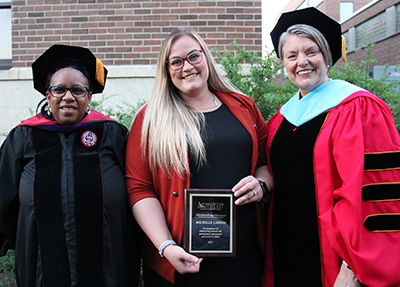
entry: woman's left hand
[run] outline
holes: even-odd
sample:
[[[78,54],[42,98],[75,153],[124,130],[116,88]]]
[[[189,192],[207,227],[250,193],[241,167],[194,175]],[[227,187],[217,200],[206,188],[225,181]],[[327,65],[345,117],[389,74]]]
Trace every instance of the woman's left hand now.
[[[236,205],[242,205],[253,202],[258,202],[262,200],[263,196],[263,192],[260,185],[259,181],[253,176],[248,176],[240,180],[241,181],[233,187],[234,196],[238,198],[235,202]]]

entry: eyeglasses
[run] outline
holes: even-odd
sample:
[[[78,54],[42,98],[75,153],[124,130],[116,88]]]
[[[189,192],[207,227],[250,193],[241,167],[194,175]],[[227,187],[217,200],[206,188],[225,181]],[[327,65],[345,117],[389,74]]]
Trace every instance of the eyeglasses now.
[[[56,98],[60,98],[64,97],[67,91],[70,91],[72,95],[76,98],[81,98],[85,97],[88,93],[89,91],[88,87],[80,85],[76,85],[70,88],[65,87],[61,85],[51,85],[48,90],[52,96]]]
[[[182,68],[184,64],[184,61],[186,61],[190,63],[191,65],[195,65],[199,64],[202,60],[202,55],[203,51],[201,50],[195,50],[190,53],[184,58],[178,57],[174,57],[167,60],[166,62],[172,70],[178,70]]]

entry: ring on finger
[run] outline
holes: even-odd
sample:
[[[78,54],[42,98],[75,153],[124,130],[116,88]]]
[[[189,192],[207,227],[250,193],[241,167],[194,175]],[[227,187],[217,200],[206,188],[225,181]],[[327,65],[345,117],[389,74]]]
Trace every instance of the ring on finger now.
[[[254,190],[251,191],[254,193],[254,196],[258,195],[256,194],[258,193]]]

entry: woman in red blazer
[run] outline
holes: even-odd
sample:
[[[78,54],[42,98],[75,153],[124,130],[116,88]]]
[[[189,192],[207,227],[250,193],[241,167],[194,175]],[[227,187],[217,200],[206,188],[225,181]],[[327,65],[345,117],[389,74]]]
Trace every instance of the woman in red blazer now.
[[[262,277],[261,214],[261,201],[268,188],[271,189],[273,184],[268,172],[267,161],[265,156],[266,126],[263,118],[252,100],[228,84],[218,71],[212,55],[202,39],[193,30],[181,29],[172,32],[165,40],[160,51],[154,88],[149,103],[136,115],[128,141],[126,166],[128,194],[134,215],[147,236],[144,245],[144,278],[146,286],[260,286]],[[184,224],[184,190],[187,188],[232,189],[236,198],[237,212],[237,248],[236,257],[216,257],[201,259],[188,253],[181,247]]]

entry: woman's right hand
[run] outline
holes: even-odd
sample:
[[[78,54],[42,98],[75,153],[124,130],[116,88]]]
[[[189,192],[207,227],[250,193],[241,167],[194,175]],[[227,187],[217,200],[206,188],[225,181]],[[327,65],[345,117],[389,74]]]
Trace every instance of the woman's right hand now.
[[[171,246],[166,247],[163,253],[164,256],[171,264],[180,274],[191,273],[196,273],[200,271],[200,264],[203,259],[189,254],[189,253],[185,252],[183,248],[179,246],[173,245],[169,245]]]
[[[145,233],[152,241],[155,247],[158,248],[162,243],[173,239],[167,225],[165,218],[166,218],[160,202],[157,198],[149,197],[150,198],[145,198],[137,202],[132,208],[133,213],[140,226]],[[183,248],[175,245],[169,245],[164,248],[162,253],[163,255],[179,273],[183,274],[188,273],[195,273],[199,272],[202,259],[196,257],[185,252]]]

